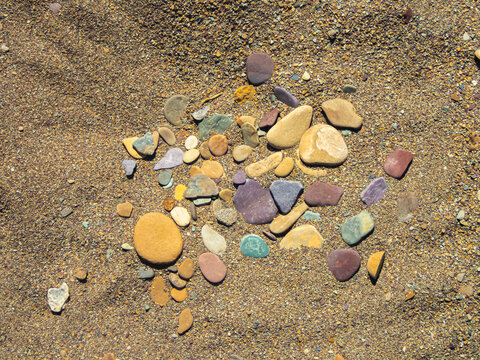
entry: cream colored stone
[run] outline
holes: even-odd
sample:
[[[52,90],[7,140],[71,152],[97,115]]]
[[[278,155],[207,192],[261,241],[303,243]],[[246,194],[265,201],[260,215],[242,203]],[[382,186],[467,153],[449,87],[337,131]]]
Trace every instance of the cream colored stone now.
[[[356,112],[353,104],[346,100],[339,98],[328,100],[322,103],[322,108],[331,124],[336,127],[349,128],[357,129],[361,127],[362,123],[362,119]]]
[[[198,159],[200,155],[200,151],[197,149],[190,149],[183,153],[183,160],[185,163],[190,164],[194,162]]]
[[[348,155],[348,149],[341,133],[332,126],[325,124],[317,124],[306,131],[302,137],[300,142],[299,151],[300,157],[303,162],[308,165],[319,165],[336,166],[342,164],[346,159]]]
[[[189,135],[185,141],[185,148],[188,150],[195,149],[198,145],[198,138],[194,135]]]
[[[285,157],[277,167],[274,172],[276,176],[281,177],[285,177],[289,175],[290,174],[294,167],[294,161],[293,159],[289,157]]]
[[[280,215],[275,218],[270,225],[269,228],[272,233],[276,235],[282,234],[292,227],[293,225],[304,212],[308,209],[308,205],[303,202],[292,209],[288,214],[284,215]]]
[[[480,48],[476,50],[475,53],[476,58],[480,60]]]
[[[328,172],[324,169],[315,169],[308,167],[304,164],[300,158],[299,151],[297,148],[295,163],[300,169],[305,174],[317,177],[326,176]]]
[[[185,227],[189,225],[191,220],[190,214],[189,213],[187,209],[183,207],[176,207],[172,209],[170,213],[173,219],[178,226]]]
[[[311,78],[310,74],[306,71],[305,71],[302,76],[302,80],[307,81],[309,81]]]
[[[300,140],[305,132],[310,126],[313,112],[313,108],[307,104],[296,108],[276,123],[268,132],[266,136],[268,143],[273,147],[277,149],[286,149],[295,146]]]
[[[242,162],[247,159],[250,154],[251,154],[253,150],[251,146],[245,145],[239,145],[234,148],[232,154],[235,161],[239,163]]]
[[[245,172],[248,177],[252,178],[260,176],[273,169],[279,165],[283,158],[282,152],[277,152],[255,163],[253,163],[245,167]]]
[[[293,229],[289,232],[286,235],[279,243],[280,248],[287,249],[296,249],[302,246],[317,248],[321,247],[324,241],[324,240],[320,233],[316,229],[315,227],[309,224],[305,224]]]

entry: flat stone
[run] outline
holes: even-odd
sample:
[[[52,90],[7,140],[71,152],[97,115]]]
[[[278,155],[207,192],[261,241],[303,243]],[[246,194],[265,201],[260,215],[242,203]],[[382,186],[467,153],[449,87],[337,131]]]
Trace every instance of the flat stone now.
[[[69,207],[67,207],[63,208],[60,212],[60,214],[63,218],[67,217],[73,213],[73,209]]]
[[[133,250],[134,248],[133,246],[127,243],[123,243],[121,246],[122,250],[127,251]]]
[[[270,187],[270,191],[277,207],[281,214],[287,214],[292,208],[304,188],[300,182],[294,181],[279,180],[275,180]]]
[[[200,270],[207,281],[211,283],[216,284],[222,282],[226,276],[227,270],[225,265],[217,255],[210,252],[208,252],[200,255],[198,259],[198,263]]]
[[[184,154],[183,152],[183,162],[187,164],[190,164],[194,162],[198,159],[200,155],[200,151],[197,149],[189,149],[191,150],[187,150]]]
[[[250,116],[239,116],[236,121],[237,123],[240,127],[244,125],[245,123],[249,123],[251,125],[255,127],[255,125],[256,121],[254,117]]]
[[[242,215],[245,221],[249,224],[263,224],[270,223],[278,213],[278,210],[276,206],[269,190],[264,188],[256,180],[247,180],[244,185],[239,186],[233,200],[235,207]]]
[[[171,210],[170,214],[177,225],[181,227],[185,227],[189,225],[191,220],[190,214],[189,213],[187,209],[183,207],[176,207]]]
[[[399,221],[404,222],[408,221],[413,217],[413,213],[418,206],[418,200],[414,192],[403,192],[399,194],[397,201],[397,207],[398,217]]]
[[[193,221],[197,221],[197,213],[195,204],[192,201],[189,206],[189,210],[191,217]]]
[[[167,216],[158,212],[152,212],[141,216],[136,225],[134,231],[134,246],[139,256],[143,259],[151,263],[161,265],[171,263],[175,261],[181,253],[183,248],[183,241],[179,230],[176,224]]]
[[[214,135],[209,139],[208,143],[209,149],[212,154],[216,156],[220,156],[225,155],[228,149],[228,143],[227,139],[224,135],[220,135],[216,134],[218,135]]]
[[[257,52],[252,54],[247,58],[246,65],[246,71],[248,80],[251,84],[255,85],[259,85],[265,82],[271,78],[273,74],[274,69],[274,65],[273,60],[270,55],[263,52]]]
[[[193,260],[190,258],[186,258],[178,268],[178,274],[182,279],[187,280],[188,280],[193,276],[195,267]]]
[[[372,205],[380,201],[387,192],[387,185],[386,180],[382,177],[375,179],[361,192],[360,196],[363,202],[368,206]]]
[[[308,205],[303,202],[291,210],[288,214],[284,215],[280,215],[273,220],[269,227],[270,231],[275,235],[279,235],[284,233],[291,228],[301,215],[308,209]]]
[[[192,118],[193,116],[194,120],[199,121],[203,120],[210,109],[211,106],[209,105],[206,106],[192,113]]]
[[[258,177],[275,168],[279,165],[283,158],[282,152],[277,152],[255,163],[253,163],[245,167],[245,172],[247,176],[251,178]]]
[[[298,102],[297,98],[288,91],[282,87],[278,86],[277,85],[274,89],[274,94],[278,100],[287,105],[288,106],[295,108],[299,106],[299,102]]]
[[[142,267],[138,269],[138,278],[144,280],[151,279],[155,277],[155,273],[154,272],[151,268]]]
[[[243,237],[240,242],[240,250],[242,254],[249,257],[258,258],[263,258],[268,256],[270,252],[270,248],[260,236],[254,234],[250,234]]]
[[[133,143],[140,138],[136,137],[129,137],[131,138],[126,138],[122,140],[122,142],[126,150],[133,158],[138,159],[143,159],[144,156],[143,156],[136,151],[133,147]]]
[[[183,164],[183,151],[179,148],[173,148],[168,150],[164,157],[154,166],[154,170],[158,170],[162,169],[173,168]]]
[[[320,219],[320,214],[315,212],[309,211],[307,211],[303,214],[302,218],[305,220],[312,221],[316,221]]]
[[[328,120],[333,126],[343,128],[359,129],[362,125],[362,119],[357,113],[352,103],[346,100],[339,98],[333,99],[322,102],[322,108],[326,115]]]
[[[305,71],[302,76],[302,80],[307,81],[309,81],[311,78],[310,74],[306,71]]]
[[[398,149],[388,155],[384,163],[383,167],[386,173],[394,178],[401,179],[404,175],[408,169],[413,159],[412,153],[402,149]]]
[[[344,241],[351,246],[355,245],[365,238],[373,231],[374,227],[374,221],[370,213],[366,211],[363,211],[358,214],[354,216],[347,219],[342,226],[341,230],[341,234]]]
[[[290,157],[285,157],[280,163],[277,167],[274,172],[276,176],[281,177],[285,177],[289,175],[292,171],[294,167],[294,160]]]
[[[308,129],[303,135],[300,141],[299,150],[301,160],[308,165],[316,165],[337,166],[341,164],[347,159],[348,151],[346,144],[341,133],[331,126],[326,124],[317,124]]]
[[[380,251],[375,253],[370,256],[367,262],[367,270],[370,276],[373,280],[377,280],[383,266],[385,256],[385,252],[384,251]]]
[[[210,151],[207,140],[200,145],[200,154],[202,158],[207,160],[212,158],[213,156],[213,155]]]
[[[355,93],[357,89],[355,86],[351,85],[344,85],[342,89],[344,93],[348,94]]]
[[[175,188],[174,192],[174,196],[175,200],[179,201],[183,200],[185,191],[187,190],[187,188],[186,186],[182,184],[178,184]]]
[[[245,145],[246,145],[253,148],[257,147],[259,144],[259,139],[258,135],[257,130],[252,124],[248,123],[244,123],[241,127],[241,130],[243,138]]]
[[[237,186],[244,184],[246,181],[246,175],[244,171],[242,170],[238,170],[234,175],[232,179],[234,185]]]
[[[167,100],[164,106],[164,114],[166,118],[171,124],[176,126],[183,124],[181,119],[185,114],[188,102],[188,98],[182,95],[173,95]]]
[[[194,321],[190,308],[187,308],[182,311],[179,316],[179,327],[178,325],[177,333],[181,335],[188,331],[192,326]]]
[[[210,131],[213,131],[219,134],[224,134],[225,130],[229,128],[233,122],[228,116],[216,113],[203,120],[199,125],[199,140],[203,140],[209,136]]]
[[[219,199],[215,199],[217,200],[213,201],[212,208],[214,215],[217,216],[217,215],[220,210],[225,208],[222,201]]]
[[[127,202],[123,203],[121,203],[117,205],[117,213],[119,216],[127,218],[130,217],[133,209],[133,205],[131,203]]]
[[[464,295],[468,297],[470,297],[474,295],[474,290],[472,286],[470,285],[461,285],[458,290],[458,293]]]
[[[69,289],[67,283],[62,283],[59,288],[50,288],[47,292],[47,298],[48,304],[50,308],[53,313],[60,313],[64,308],[65,304],[69,297]]]
[[[327,264],[329,269],[337,280],[343,282],[349,280],[358,270],[360,266],[360,258],[359,254],[355,251],[351,249],[336,249],[329,254],[327,260]]]
[[[180,278],[176,273],[170,273],[168,276],[169,281],[173,287],[174,287],[177,289],[181,289],[185,288],[186,284],[186,282],[185,280]]]
[[[212,179],[218,179],[222,177],[224,173],[224,170],[222,166],[219,162],[210,160],[207,160],[203,162],[201,169],[203,173],[207,176]]]
[[[133,176],[137,166],[137,162],[136,160],[126,159],[122,161],[122,166],[124,167],[126,176],[129,177]]]
[[[223,255],[226,250],[226,243],[225,238],[216,231],[211,228],[207,225],[204,225],[201,230],[202,239],[205,246],[209,251],[217,255]]]
[[[153,138],[152,134],[148,131],[144,136],[135,140],[132,145],[135,150],[141,155],[146,156],[150,156],[154,154],[156,149],[156,145]]]
[[[176,144],[176,139],[175,135],[172,130],[167,127],[162,127],[160,128],[159,128],[158,132],[160,136],[168,145],[172,146]]]
[[[225,208],[220,210],[219,210],[216,216],[218,222],[223,225],[228,226],[232,226],[237,220],[237,214],[235,210],[231,208]]]
[[[313,108],[308,105],[304,105],[295,109],[277,122],[268,132],[266,136],[269,145],[277,149],[285,149],[290,148],[299,143],[304,134],[310,126],[313,112]]]
[[[269,128],[275,125],[276,122],[279,114],[279,109],[275,107],[274,108],[270,110],[266,113],[263,116],[258,125],[261,129]]]
[[[193,200],[193,204],[198,207],[201,206],[210,204],[212,200],[211,198],[197,198]]]
[[[234,101],[240,104],[244,104],[245,102],[254,100],[254,97],[256,93],[255,89],[253,85],[245,85],[236,89],[234,93]]]
[[[170,292],[171,297],[177,302],[183,302],[187,297],[187,290],[186,288],[180,289],[172,288]]]
[[[318,181],[311,184],[306,190],[304,196],[305,202],[310,206],[332,206],[337,205],[344,192],[343,188],[339,186]]]
[[[201,168],[195,165],[194,165],[190,167],[190,177],[193,177],[200,174],[204,174],[204,173],[201,169]]]
[[[158,181],[161,186],[167,186],[171,179],[173,174],[173,170],[169,169],[165,169],[160,172],[158,176]]]
[[[219,193],[219,198],[227,202],[231,202],[233,197],[233,191],[229,189],[222,189]]]
[[[195,135],[191,135],[187,137],[185,141],[185,148],[188,150],[194,149],[197,147],[199,142],[198,139]]]
[[[153,301],[158,305],[163,306],[161,307],[165,306],[169,299],[169,294],[167,290],[165,288],[165,283],[162,277],[161,276],[157,276],[153,281],[151,286],[150,289],[150,296],[152,300]]]
[[[62,7],[60,3],[56,2],[49,5],[49,11],[54,14],[58,14],[60,11]]]
[[[309,224],[305,224],[297,227],[289,231],[284,238],[280,241],[279,245],[281,249],[297,249],[302,246],[314,248],[319,248],[324,244],[324,240],[320,233],[316,229],[315,227]]]
[[[234,147],[232,155],[233,155],[234,160],[238,163],[242,162],[247,159],[250,154],[251,154],[253,150],[251,146],[245,145],[237,145],[239,146]]]
[[[217,186],[214,181],[210,179],[207,175],[200,174],[191,178],[187,189],[184,194],[185,198],[190,199],[195,199],[201,197],[208,197],[217,196],[219,191]]]

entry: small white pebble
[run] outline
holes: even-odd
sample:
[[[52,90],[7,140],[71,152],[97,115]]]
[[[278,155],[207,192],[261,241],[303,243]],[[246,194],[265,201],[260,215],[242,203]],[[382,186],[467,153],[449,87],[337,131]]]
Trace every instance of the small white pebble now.
[[[302,76],[302,80],[307,81],[309,81],[311,78],[310,74],[306,71],[305,71]]]
[[[198,145],[198,140],[196,136],[192,135],[188,137],[187,138],[185,141],[185,147],[188,151],[189,150],[196,148]]]

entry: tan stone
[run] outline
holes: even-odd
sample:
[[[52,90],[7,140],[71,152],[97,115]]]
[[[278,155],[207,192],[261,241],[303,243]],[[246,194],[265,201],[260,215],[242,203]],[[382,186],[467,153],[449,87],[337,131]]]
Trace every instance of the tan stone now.
[[[322,104],[322,108],[331,124],[336,127],[348,128],[359,129],[362,125],[362,119],[356,112],[353,104],[346,100],[340,98],[324,101]]]
[[[292,209],[288,214],[284,215],[280,215],[275,218],[272,222],[269,227],[271,232],[276,235],[281,234],[285,232],[293,226],[293,225],[304,212],[308,209],[308,205],[303,202]]]
[[[117,360],[118,358],[112,353],[107,353],[103,356],[102,360]]]
[[[190,279],[193,275],[194,274],[195,266],[193,260],[190,258],[186,258],[178,268],[178,275],[182,278],[186,280]]]
[[[153,301],[157,304],[163,307],[168,301],[169,299],[169,294],[167,290],[165,288],[165,283],[162,277],[161,276],[157,276],[153,281],[150,290],[150,296]]]
[[[404,299],[406,301],[410,300],[411,299],[415,296],[415,292],[413,291],[409,291],[406,295]]]
[[[80,268],[76,268],[73,272],[73,276],[78,280],[81,281],[85,281],[88,275],[88,271],[84,268],[82,267],[78,267]]]
[[[129,137],[131,138],[126,138],[122,140],[122,142],[126,150],[130,155],[136,159],[143,159],[143,156],[138,153],[133,147],[133,142],[140,138],[138,137]]]
[[[317,177],[325,176],[328,172],[324,169],[316,169],[308,167],[304,164],[300,158],[299,152],[297,148],[295,163],[300,169],[305,174]]]
[[[348,149],[341,133],[332,126],[325,124],[317,124],[306,131],[301,139],[299,147],[299,152],[301,160],[308,165],[321,165],[334,166],[342,164],[346,159],[348,155]]]
[[[224,135],[220,135],[216,134],[218,135],[214,135],[209,139],[208,143],[209,149],[212,154],[216,156],[221,156],[225,154],[227,152],[228,148],[228,143],[227,139]]]
[[[269,171],[273,169],[279,165],[283,158],[282,152],[277,152],[255,163],[253,163],[245,167],[245,172],[248,177],[252,178],[260,176]]]
[[[204,173],[201,169],[200,167],[194,165],[190,167],[190,177],[193,177],[200,174],[204,174]]]
[[[212,152],[211,154],[208,144],[207,140],[200,145],[200,154],[202,158],[207,160],[212,158],[213,157]]]
[[[200,151],[197,149],[190,149],[192,150],[187,150],[183,155],[183,160],[186,164],[190,164],[194,162],[198,159],[200,155]]]
[[[165,199],[163,204],[166,211],[170,211],[174,208],[175,204],[175,199],[169,197]]]
[[[476,58],[480,60],[480,48],[476,50],[475,53]]]
[[[152,134],[152,136],[154,144],[154,145],[155,150],[158,146],[160,135],[159,137],[159,132],[157,131],[153,131]]]
[[[216,179],[221,178],[224,173],[224,170],[222,166],[219,162],[210,160],[207,160],[203,162],[201,169],[205,175],[212,179]]]
[[[182,311],[179,316],[179,323],[178,329],[177,331],[179,335],[183,334],[191,328],[193,324],[193,316],[192,316],[190,308],[187,308]]]
[[[133,205],[131,203],[127,202],[116,205],[118,206],[117,207],[117,213],[119,216],[127,218],[130,217],[133,209]]]
[[[221,199],[228,202],[232,201],[233,193],[233,191],[229,189],[222,189],[219,193],[219,195],[220,199]]]
[[[172,146],[176,144],[176,140],[175,135],[171,129],[167,127],[162,127],[160,128],[159,128],[158,132],[160,136],[168,145]]]
[[[367,270],[372,279],[377,280],[382,269],[385,255],[385,251],[381,251],[375,253],[370,256],[367,262]]]
[[[458,291],[459,294],[462,294],[468,297],[473,296],[474,292],[474,290],[472,286],[470,285],[461,285]]]
[[[234,148],[232,154],[235,161],[239,163],[242,162],[247,159],[250,154],[251,154],[253,150],[251,146],[245,145],[239,145]]]
[[[296,249],[302,246],[317,248],[321,247],[324,241],[323,237],[320,234],[315,227],[309,224],[305,224],[293,229],[289,232],[286,235],[279,243],[280,248],[287,249]]]
[[[243,124],[247,123],[252,124],[250,125],[255,126],[255,122],[256,122],[255,118],[251,116],[241,116],[236,119],[237,124],[241,127]]]
[[[285,177],[289,175],[293,169],[294,165],[294,161],[293,159],[289,157],[285,157],[277,167],[274,172],[276,176],[281,177]]]
[[[186,299],[187,295],[187,290],[186,288],[180,289],[172,288],[171,291],[171,297],[177,302],[182,302]]]
[[[313,108],[307,104],[296,108],[276,123],[268,132],[266,136],[268,143],[273,147],[277,149],[286,149],[295,146],[300,140],[305,132],[310,126],[313,112]]]

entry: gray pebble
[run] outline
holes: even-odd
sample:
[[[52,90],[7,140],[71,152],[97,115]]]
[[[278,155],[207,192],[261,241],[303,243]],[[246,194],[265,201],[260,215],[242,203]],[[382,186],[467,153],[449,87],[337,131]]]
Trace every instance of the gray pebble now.
[[[357,89],[356,88],[355,86],[351,85],[345,85],[343,88],[343,92],[348,94],[353,93],[355,93]]]
[[[139,278],[144,280],[153,278],[155,275],[153,270],[149,268],[143,267],[138,269],[138,276]]]
[[[191,204],[190,202],[189,209],[192,220],[196,221],[197,219],[197,212],[195,204],[192,202]]]
[[[73,213],[73,209],[69,208],[70,207],[66,207],[62,209],[60,213],[63,218],[64,216],[64,218],[68,216]]]
[[[168,169],[161,171],[158,176],[158,181],[161,186],[167,186],[170,182],[172,180],[173,170],[171,169]]]

